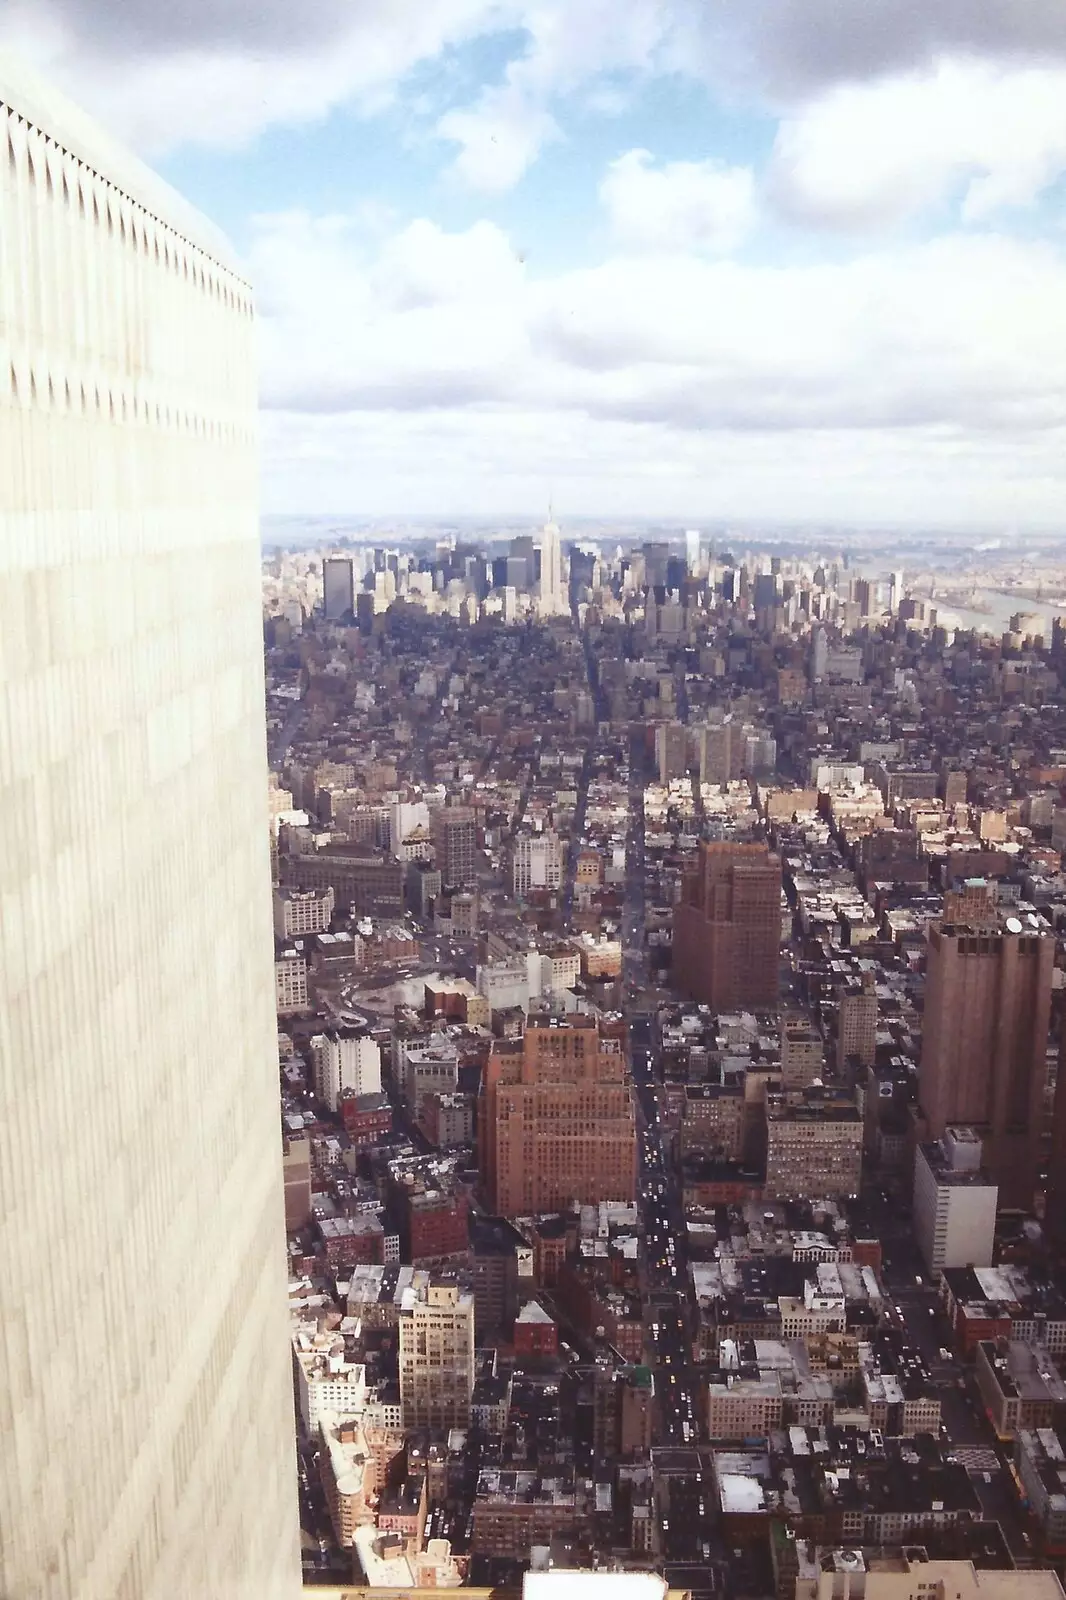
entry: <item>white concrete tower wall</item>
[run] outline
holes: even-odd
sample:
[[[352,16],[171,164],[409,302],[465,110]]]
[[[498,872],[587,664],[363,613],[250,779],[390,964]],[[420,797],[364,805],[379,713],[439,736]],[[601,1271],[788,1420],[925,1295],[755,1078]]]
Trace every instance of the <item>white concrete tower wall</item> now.
[[[277,1092],[260,609],[252,298],[211,229],[74,109],[7,58],[0,59],[0,1300],[0,1593],[26,1600],[166,1600],[193,1595],[281,1600],[300,1585]]]

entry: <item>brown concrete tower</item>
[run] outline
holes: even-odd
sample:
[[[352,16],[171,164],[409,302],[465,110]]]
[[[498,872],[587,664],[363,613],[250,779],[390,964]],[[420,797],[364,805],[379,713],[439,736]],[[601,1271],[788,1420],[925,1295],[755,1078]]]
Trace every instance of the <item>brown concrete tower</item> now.
[[[695,865],[684,876],[673,924],[673,962],[675,986],[694,999],[720,1010],[776,1004],[779,985],[781,862],[763,843],[703,842]]]
[[[930,928],[919,1093],[930,1139],[938,1139],[951,1123],[975,1125],[984,1137],[985,1165],[999,1189],[1001,1205],[1032,1207],[1037,1172],[1055,941],[1038,918],[1006,916],[991,926],[972,927],[944,922]]]
[[[1058,1250],[1066,1250],[1066,1015],[1062,1016],[1055,1093],[1048,1181],[1045,1210],[1045,1232]]]

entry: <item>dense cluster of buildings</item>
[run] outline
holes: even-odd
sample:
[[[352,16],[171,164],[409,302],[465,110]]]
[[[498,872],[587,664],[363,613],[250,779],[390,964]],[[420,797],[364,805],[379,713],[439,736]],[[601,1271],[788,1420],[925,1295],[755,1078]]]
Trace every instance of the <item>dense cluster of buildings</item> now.
[[[3,798],[12,846],[5,884],[4,1040],[58,1095],[13,1089],[0,1152],[6,1181],[0,1570],[21,1595],[293,1594],[299,1580],[292,1477],[294,1408],[304,1575],[396,1595],[460,1588],[546,1600],[723,1593],[738,1600],[1055,1600],[1066,1543],[1066,1081],[1059,935],[1066,924],[1066,630],[1020,608],[1001,637],[944,626],[922,585],[853,571],[835,554],[716,554],[701,539],[563,543],[556,523],[472,545],[453,538],[270,555],[263,571],[270,784],[263,796],[256,598],[247,582],[255,525],[251,297],[221,240],[70,108],[4,63],[0,110],[7,151],[0,193],[12,230],[4,441],[15,512],[6,518]],[[129,1073],[129,1039],[151,1040],[152,1072]],[[84,778],[108,811],[72,800]]]
[[[593,558],[571,545],[566,605],[551,575],[558,545],[546,535],[497,557],[445,544],[425,551],[353,550],[326,563],[337,601],[321,610],[322,569],[310,556],[278,555],[266,566],[268,711],[275,754],[270,806],[287,1148],[307,1150],[290,1246],[295,1278],[321,1291],[323,1324],[360,1380],[345,1392],[364,1429],[400,1420],[379,1484],[403,1482],[427,1518],[406,1558],[424,1560],[431,1532],[468,1576],[506,1577],[529,1544],[572,1545],[623,1567],[708,1561],[734,1539],[782,1594],[816,1594],[833,1540],[848,1540],[868,1573],[895,1539],[955,1540],[951,1560],[978,1558],[988,1521],[943,1409],[946,1373],[972,1361],[981,1406],[1012,1450],[1060,1425],[1055,1260],[1066,1203],[1055,1187],[1055,1151],[1066,1161],[1066,1109],[1056,1117],[1057,937],[1066,897],[1053,831],[1066,785],[1066,714],[1056,704],[1061,642],[951,634],[894,579],[883,587],[839,565],[676,555],[657,545]],[[684,1434],[693,1460],[670,1464],[671,1360],[690,1363],[700,1416]],[[657,1342],[657,1287],[665,1270],[688,1335],[677,1357]],[[678,1191],[650,1199],[644,1128],[650,1115]],[[333,1533],[352,1548],[383,1520],[378,1485]],[[893,1255],[916,1267],[927,1325],[898,1304]],[[655,1206],[676,1207],[676,1252],[657,1265],[650,1242]],[[634,1082],[634,1018],[650,1041],[651,1087]],[[305,1438],[335,1508],[337,1489],[312,1427]],[[423,1478],[411,1433],[443,1464]],[[872,1189],[886,1196],[892,1240],[870,1207]],[[669,1512],[693,1496],[693,1524]]]

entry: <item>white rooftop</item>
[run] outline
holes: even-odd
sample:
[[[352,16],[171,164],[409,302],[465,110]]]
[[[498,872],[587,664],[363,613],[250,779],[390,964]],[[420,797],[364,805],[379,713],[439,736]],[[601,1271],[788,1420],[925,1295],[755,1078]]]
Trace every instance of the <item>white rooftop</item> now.
[[[664,1600],[667,1590],[666,1580],[652,1573],[606,1573],[557,1569],[549,1572],[526,1572],[523,1581],[523,1600]]]

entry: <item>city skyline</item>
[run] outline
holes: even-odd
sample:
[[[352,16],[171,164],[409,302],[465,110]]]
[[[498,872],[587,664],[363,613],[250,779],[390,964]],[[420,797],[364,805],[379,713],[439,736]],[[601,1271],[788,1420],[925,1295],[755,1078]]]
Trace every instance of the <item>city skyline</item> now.
[[[845,10],[780,1],[705,9],[685,0],[633,0],[621,17],[599,1],[441,0],[405,21],[402,8],[319,7],[313,20],[280,10],[236,12],[221,25],[195,9],[126,8],[104,17],[73,0],[10,9],[0,36],[83,98],[235,238],[257,288],[261,312],[265,509],[281,513],[541,515],[551,492],[560,514],[748,518],[966,527],[996,532],[1057,527],[1062,517],[1066,272],[1056,210],[1066,158],[1066,22],[1048,7],[1016,3],[969,9],[881,0],[857,22]]]
[[[91,16],[83,0],[14,0],[0,24],[49,70],[43,79],[0,50],[0,715],[0,1591],[23,1600],[468,1594],[472,1600],[1018,1600],[1066,1600],[1066,554],[1041,533],[960,537],[951,507],[1058,506],[1066,335],[1054,209],[1066,145],[1066,17],[1032,4],[817,0],[665,0],[428,0],[418,11],[326,0],[296,24],[279,1]],[[264,539],[259,444],[268,493],[401,488],[425,513],[298,515],[293,543]],[[538,490],[528,516],[448,515],[442,496],[491,494]],[[808,511],[816,467],[825,505],[864,501],[852,537]],[[375,191],[366,148],[345,178],[355,208],[326,209],[359,137],[376,140]],[[105,108],[119,143],[53,84],[67,78]],[[300,189],[305,209],[252,214],[263,162],[278,206]],[[702,486],[718,510],[665,509]],[[905,503],[922,511],[910,535],[886,531]],[[626,508],[582,520],[582,493]],[[536,249],[516,243],[547,195]],[[885,498],[894,450],[907,497]],[[761,535],[752,497],[780,505]]]

